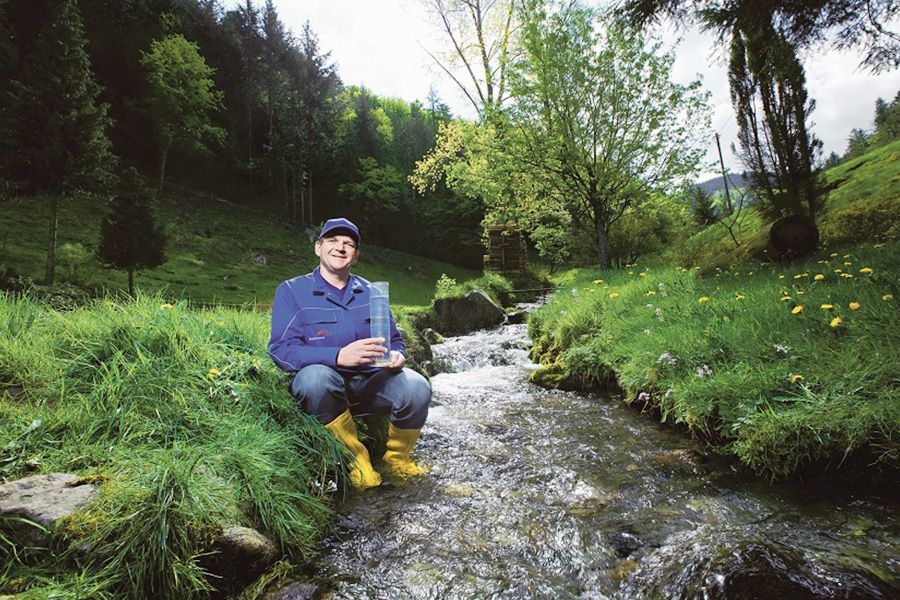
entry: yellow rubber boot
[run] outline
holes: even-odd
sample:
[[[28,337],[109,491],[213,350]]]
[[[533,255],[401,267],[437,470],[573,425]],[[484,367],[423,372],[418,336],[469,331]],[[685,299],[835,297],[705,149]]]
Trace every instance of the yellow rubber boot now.
[[[402,477],[409,477],[424,474],[426,470],[415,464],[411,458],[411,453],[420,433],[420,429],[398,429],[391,423],[388,430],[387,449],[383,457],[384,462],[395,475]]]
[[[351,465],[349,474],[352,485],[360,490],[381,485],[381,476],[372,466],[368,452],[364,445],[359,441],[355,425],[351,413],[347,410],[325,426],[338,440],[349,449],[355,459]]]

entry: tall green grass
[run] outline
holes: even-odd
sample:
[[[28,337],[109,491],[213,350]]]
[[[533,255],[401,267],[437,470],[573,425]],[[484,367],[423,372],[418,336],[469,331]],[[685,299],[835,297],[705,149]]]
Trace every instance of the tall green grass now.
[[[900,242],[896,241],[823,251],[805,262],[782,266],[746,261],[704,279],[684,268],[642,268],[594,273],[583,271],[568,274],[566,291],[558,293],[528,321],[534,357],[574,378],[600,382],[614,374],[627,400],[657,408],[663,421],[683,424],[761,474],[784,477],[815,460],[831,460],[837,465],[847,454],[864,449],[895,469],[900,463],[900,399],[898,393],[900,354],[900,313],[897,309]]]
[[[23,298],[0,295],[0,476],[10,479],[56,471],[73,472],[100,482],[100,498],[92,507],[68,520],[64,530],[71,548],[91,547],[90,559],[77,553],[21,558],[9,538],[0,539],[0,551],[8,565],[0,573],[0,593],[52,594],[53,590],[91,588],[91,597],[188,598],[204,594],[215,582],[205,570],[204,556],[224,525],[244,525],[258,529],[277,543],[286,556],[307,555],[329,522],[331,493],[343,482],[345,451],[315,420],[299,411],[287,389],[285,377],[264,353],[269,331],[268,315],[250,310],[192,310],[187,303],[168,304],[158,296],[143,296],[134,301],[103,300],[63,314]]]

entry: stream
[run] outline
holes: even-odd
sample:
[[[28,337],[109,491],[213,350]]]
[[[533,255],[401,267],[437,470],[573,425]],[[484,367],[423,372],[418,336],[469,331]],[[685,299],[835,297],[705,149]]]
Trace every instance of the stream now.
[[[333,599],[598,599],[691,598],[729,599],[774,598],[900,598],[900,503],[896,495],[844,491],[829,483],[772,485],[740,475],[722,461],[709,459],[700,445],[609,396],[544,390],[529,383],[528,340],[525,325],[511,325],[446,340],[433,349],[448,371],[433,377],[433,406],[413,458],[431,469],[427,476],[351,495],[339,508],[336,531],[315,561],[313,579]]]

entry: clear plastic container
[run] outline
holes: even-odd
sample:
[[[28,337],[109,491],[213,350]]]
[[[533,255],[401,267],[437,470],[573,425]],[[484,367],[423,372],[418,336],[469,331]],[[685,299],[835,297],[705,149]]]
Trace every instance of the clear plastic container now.
[[[385,339],[384,345],[387,349],[384,356],[375,360],[375,366],[385,366],[390,364],[390,343],[391,339],[390,324],[389,289],[389,283],[384,281],[370,282],[370,337],[380,337]]]

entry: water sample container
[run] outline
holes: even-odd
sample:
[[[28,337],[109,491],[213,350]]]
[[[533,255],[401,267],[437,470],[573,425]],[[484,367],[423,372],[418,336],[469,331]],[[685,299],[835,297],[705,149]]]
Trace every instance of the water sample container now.
[[[387,349],[384,356],[375,360],[375,366],[385,366],[390,364],[390,343],[391,339],[390,324],[389,291],[389,283],[385,281],[370,282],[370,337],[380,337],[385,339],[384,345]]]

